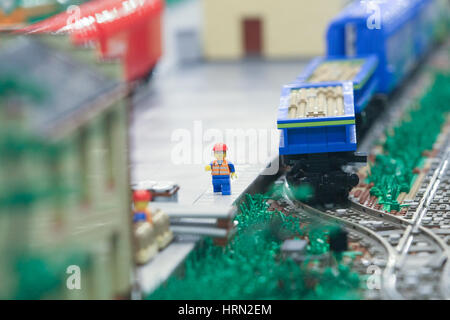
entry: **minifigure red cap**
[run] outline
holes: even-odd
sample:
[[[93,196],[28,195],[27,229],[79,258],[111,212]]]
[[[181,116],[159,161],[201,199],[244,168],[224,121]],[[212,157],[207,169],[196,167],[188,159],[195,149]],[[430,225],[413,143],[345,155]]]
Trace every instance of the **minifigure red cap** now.
[[[227,148],[226,144],[222,143],[216,143],[213,148],[214,153],[215,152],[217,151],[221,151],[226,152],[227,150]]]
[[[150,192],[147,190],[137,190],[133,192],[133,201],[151,201],[152,197]]]

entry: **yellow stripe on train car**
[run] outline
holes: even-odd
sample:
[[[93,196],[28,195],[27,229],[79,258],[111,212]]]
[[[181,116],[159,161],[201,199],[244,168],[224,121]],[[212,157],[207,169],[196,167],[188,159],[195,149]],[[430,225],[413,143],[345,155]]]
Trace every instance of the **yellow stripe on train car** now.
[[[280,129],[287,128],[293,128],[308,127],[329,126],[344,125],[355,124],[355,120],[354,119],[352,120],[346,120],[328,121],[308,122],[292,123],[288,123],[280,124],[279,123],[277,127]]]

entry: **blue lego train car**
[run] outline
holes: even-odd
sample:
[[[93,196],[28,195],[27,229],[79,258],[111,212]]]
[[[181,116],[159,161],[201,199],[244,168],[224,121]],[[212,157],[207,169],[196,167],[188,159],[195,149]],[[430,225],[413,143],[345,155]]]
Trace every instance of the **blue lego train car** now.
[[[312,60],[300,75],[296,78],[296,82],[301,83],[315,83],[335,81],[352,81],[353,84],[355,113],[358,114],[366,107],[378,86],[378,78],[374,76],[378,64],[378,60],[376,56],[372,55],[370,56],[360,56],[352,58],[340,57],[319,57]],[[338,67],[348,65],[354,67],[348,72],[343,71]],[[333,69],[331,74],[324,74],[319,72],[326,67]],[[321,73],[316,77],[315,73]]]
[[[413,68],[430,47],[434,34],[438,11],[435,0],[393,0],[379,3],[368,8],[369,2],[353,2],[347,7],[330,23],[327,33],[327,56],[351,57],[358,55],[375,55],[379,62],[376,72],[376,76],[379,81],[377,91],[386,94],[391,92]]]
[[[278,114],[277,127],[281,131],[279,151],[283,164],[292,166],[288,176],[289,182],[307,183],[314,187],[316,196],[323,200],[334,201],[346,197],[350,187],[355,186],[359,180],[356,174],[343,172],[340,167],[349,162],[358,162],[365,161],[366,157],[355,153],[357,147],[356,138],[356,126],[353,81],[338,82],[338,81],[310,83],[298,81],[283,87]]]
[[[279,149],[280,155],[318,153],[329,152],[355,151],[357,147],[353,95],[353,87],[351,82],[330,82],[328,83],[310,84],[294,83],[283,88],[278,115],[277,127],[281,130],[281,136]],[[326,102],[331,99],[335,100],[333,106],[328,106]],[[310,115],[316,113],[315,117]]]
[[[355,153],[358,135],[372,119],[366,114],[382,112],[374,101],[373,96],[389,94],[397,88],[430,49],[433,44],[439,17],[439,7],[436,0],[393,0],[384,2],[377,2],[374,10],[368,10],[367,2],[356,1],[347,6],[329,25],[326,37],[327,41],[327,55],[311,61],[302,73],[290,84],[283,87],[279,106],[277,124],[280,131],[279,153],[282,164],[289,169],[287,175],[288,181],[295,183],[309,183],[315,190],[316,198],[328,202],[346,199],[351,188],[357,185],[359,180],[355,174],[344,172],[341,167],[351,162],[366,162],[366,156]]]

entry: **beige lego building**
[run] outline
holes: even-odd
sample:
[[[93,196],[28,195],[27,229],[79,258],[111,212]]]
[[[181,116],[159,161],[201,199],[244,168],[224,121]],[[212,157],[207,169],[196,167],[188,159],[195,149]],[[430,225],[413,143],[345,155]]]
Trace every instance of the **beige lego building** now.
[[[128,173],[127,147],[128,105],[130,101],[127,85],[104,75],[74,56],[74,51],[57,50],[43,41],[28,37],[19,37],[3,45],[0,54],[0,68],[2,72],[0,84],[0,95],[7,93],[16,76],[34,85],[43,96],[39,102],[19,99],[33,92],[29,85],[16,85],[16,95],[0,101],[0,128],[9,128],[6,132],[0,129],[0,149],[4,153],[0,159],[0,264],[0,299],[44,299],[48,298],[69,299],[109,299],[129,296],[131,288],[131,278],[134,269]],[[76,273],[77,266],[80,271],[80,289],[75,278],[68,278]],[[21,116],[16,110],[22,110],[25,115]],[[77,56],[88,57],[80,52]]]
[[[325,34],[328,23],[349,1],[345,0],[240,0],[203,0],[204,20],[203,33],[205,58],[210,60],[221,59],[238,59],[248,56],[259,56],[272,59],[294,58],[321,55],[325,53]]]

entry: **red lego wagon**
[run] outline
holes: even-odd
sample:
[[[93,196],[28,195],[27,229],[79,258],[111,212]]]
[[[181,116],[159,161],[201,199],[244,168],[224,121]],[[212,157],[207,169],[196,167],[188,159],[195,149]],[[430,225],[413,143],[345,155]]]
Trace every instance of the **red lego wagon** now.
[[[99,56],[103,59],[119,59],[123,61],[125,80],[131,81],[149,78],[155,66],[162,53],[161,34],[161,17],[164,5],[162,0],[94,0],[72,9],[30,26],[22,30],[31,33],[69,33],[75,45],[82,45],[88,43],[93,43],[98,47]]]

